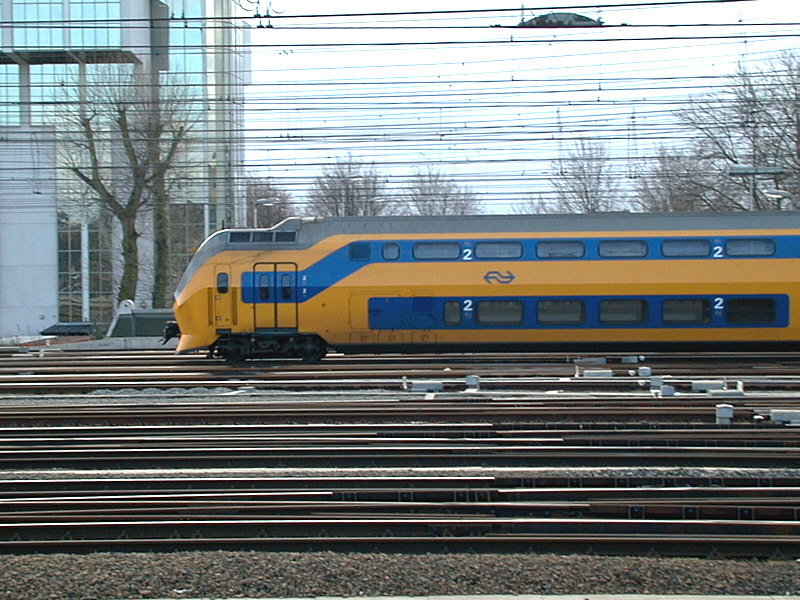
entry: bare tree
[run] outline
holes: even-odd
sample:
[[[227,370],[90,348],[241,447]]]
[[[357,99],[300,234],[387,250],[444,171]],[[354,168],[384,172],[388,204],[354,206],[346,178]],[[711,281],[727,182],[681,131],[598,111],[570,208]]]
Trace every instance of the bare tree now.
[[[417,171],[411,181],[401,202],[399,214],[416,215],[456,215],[479,214],[483,212],[481,204],[471,192],[457,185],[454,181],[429,167],[426,171]]]
[[[145,207],[165,208],[168,202],[170,181],[178,167],[180,157],[186,165],[185,147],[196,118],[192,116],[186,91],[191,86],[169,85],[169,97],[154,92],[151,77],[131,73],[124,67],[110,67],[96,73],[91,79],[66,86],[61,118],[61,159],[71,173],[87,187],[98,204],[113,214],[120,223],[122,233],[121,250],[123,266],[117,299],[135,298],[139,278],[139,257],[137,219]],[[156,262],[157,304],[164,303],[167,275],[165,249],[167,224],[156,216],[154,230]],[[159,272],[164,275],[163,281],[158,283]]]
[[[531,194],[528,197],[512,205],[510,209],[511,214],[524,215],[550,214],[559,213],[558,208],[552,202],[547,200],[542,193]]]
[[[657,150],[655,158],[635,182],[634,187],[636,195],[635,205],[638,209],[648,212],[679,212],[709,210],[725,202],[737,194],[736,185],[726,174],[717,172],[714,162],[692,154],[688,151],[663,147]]]
[[[305,214],[309,216],[376,216],[389,213],[389,209],[385,199],[385,180],[380,177],[374,169],[367,167],[362,163],[349,157],[345,159],[340,159],[331,167],[315,178],[305,208]]]
[[[247,219],[248,224],[254,227],[269,227],[293,215],[291,203],[291,195],[288,191],[281,189],[269,178],[249,178],[245,183],[246,195]]]
[[[694,137],[692,152],[696,160],[705,166],[706,172],[701,184],[717,193],[709,194],[706,202],[707,208],[717,210],[765,210],[778,208],[786,204],[782,196],[790,196],[796,204],[800,201],[800,94],[800,54],[786,53],[766,67],[752,71],[741,68],[722,90],[694,100],[678,116]],[[779,188],[789,191],[776,195],[768,191]]]
[[[609,158],[606,145],[581,139],[567,158],[553,165],[550,180],[558,195],[557,206],[560,213],[593,213],[610,211],[616,209],[618,189],[609,165]]]

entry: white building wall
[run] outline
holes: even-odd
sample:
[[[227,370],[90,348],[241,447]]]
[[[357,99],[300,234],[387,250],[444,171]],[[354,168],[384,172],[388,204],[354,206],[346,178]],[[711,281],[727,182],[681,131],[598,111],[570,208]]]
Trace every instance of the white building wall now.
[[[43,128],[13,128],[0,131],[0,240],[0,338],[36,335],[43,329],[58,322],[57,215],[55,197],[55,181],[53,131]]]

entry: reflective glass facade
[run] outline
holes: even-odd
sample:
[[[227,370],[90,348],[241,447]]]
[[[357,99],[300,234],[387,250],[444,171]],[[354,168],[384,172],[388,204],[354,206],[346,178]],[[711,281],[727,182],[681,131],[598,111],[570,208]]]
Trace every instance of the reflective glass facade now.
[[[13,0],[11,13],[15,26],[13,30],[13,40],[4,40],[4,44],[12,45],[17,49],[76,48],[107,48],[120,47],[122,43],[121,28],[121,13],[120,0],[70,0],[66,3],[62,0]]]
[[[65,17],[64,10],[64,2],[60,0],[14,0],[12,13],[15,26],[13,30],[13,39],[7,42],[16,49],[28,49],[61,48],[65,47],[64,26]]]
[[[219,27],[232,21],[215,20],[211,28],[201,19],[235,15],[238,8],[232,0],[163,0],[169,20],[168,49],[160,50],[165,62],[159,63],[156,56],[160,52],[149,47],[150,41],[161,39],[155,29],[165,23],[151,18],[151,7],[161,4],[150,0],[0,0],[5,27],[0,28],[0,45],[4,53],[13,53],[15,61],[0,65],[0,128],[52,127],[55,133],[63,129],[64,89],[81,81],[97,81],[96,74],[112,65],[147,76],[152,64],[167,68],[158,72],[162,88],[178,83],[192,89],[185,107],[201,117],[192,130],[192,141],[181,160],[198,167],[170,189],[168,214],[170,235],[170,277],[176,282],[193,251],[207,234],[224,225],[232,226],[237,198],[237,174],[240,167],[242,126],[241,96],[229,86],[241,84],[234,46],[241,32]],[[41,157],[56,164],[59,255],[52,260],[57,263],[61,322],[86,319],[86,286],[89,290],[90,321],[109,321],[116,306],[114,260],[120,254],[116,218],[93,202],[91,194],[58,157]],[[140,228],[145,238],[149,226],[144,222]],[[139,252],[147,261],[148,249]]]
[[[52,125],[56,116],[56,109],[59,99],[59,92],[64,85],[69,85],[77,80],[78,74],[78,66],[73,64],[44,64],[40,65],[30,65],[30,108],[31,124],[36,125]]]
[[[69,29],[69,46],[82,48],[120,47],[122,42],[120,24],[121,13],[119,0],[69,0],[70,20],[80,22],[75,26]]]
[[[19,67],[16,65],[5,65],[0,65],[0,126],[18,126],[20,123],[20,92]]]

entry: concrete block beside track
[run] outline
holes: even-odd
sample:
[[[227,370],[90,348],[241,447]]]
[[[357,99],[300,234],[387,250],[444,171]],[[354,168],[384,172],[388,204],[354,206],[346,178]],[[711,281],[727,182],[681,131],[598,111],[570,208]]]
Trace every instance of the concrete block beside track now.
[[[800,410],[776,409],[772,409],[770,412],[770,420],[776,423],[787,424],[800,425]]]

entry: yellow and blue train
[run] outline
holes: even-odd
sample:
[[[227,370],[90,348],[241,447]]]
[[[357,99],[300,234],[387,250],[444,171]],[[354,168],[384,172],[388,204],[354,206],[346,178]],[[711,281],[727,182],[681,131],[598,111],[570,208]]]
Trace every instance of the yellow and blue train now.
[[[573,350],[641,351],[685,347],[744,350],[778,346],[796,348],[800,331],[800,212],[763,213],[611,214],[512,216],[293,218],[268,229],[233,229],[216,232],[199,247],[177,287],[174,311],[179,335],[178,352],[203,351],[233,361],[254,357],[289,356],[315,361],[332,349],[346,353],[378,353]]]

